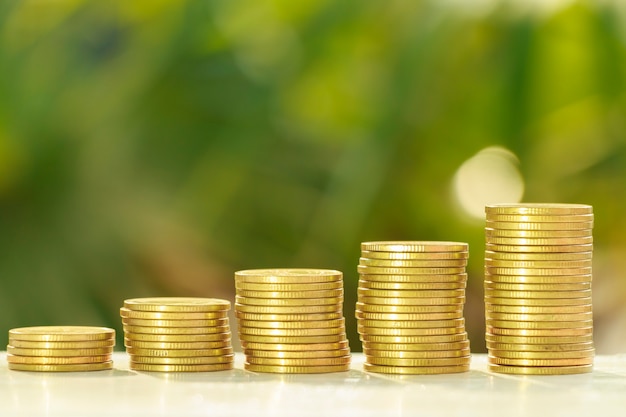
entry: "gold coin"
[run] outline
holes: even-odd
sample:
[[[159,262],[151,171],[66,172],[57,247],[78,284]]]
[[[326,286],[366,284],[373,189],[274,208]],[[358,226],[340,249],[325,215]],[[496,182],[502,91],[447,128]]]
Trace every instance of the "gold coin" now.
[[[294,300],[305,298],[332,298],[343,297],[344,293],[343,289],[326,290],[318,291],[293,291],[289,292],[285,291],[259,291],[245,290],[237,289],[237,295],[241,297],[268,299],[296,299]]]
[[[457,306],[419,306],[415,308],[419,310],[409,313],[379,313],[367,311],[363,311],[359,309],[355,310],[355,317],[360,319],[383,320],[399,321],[408,320],[410,321],[415,320],[422,320],[426,317],[431,317],[431,315],[448,314],[455,314],[453,315],[463,314],[463,305]]]
[[[485,274],[485,279],[493,282],[504,283],[535,284],[547,284],[570,283],[588,283],[592,281],[592,274],[583,275],[561,276],[539,276],[517,275],[505,275]]]
[[[521,291],[532,291],[536,292],[547,291],[566,291],[591,290],[591,282],[573,283],[561,283],[539,284],[506,283],[488,281],[484,281],[484,287],[496,290]]]
[[[366,289],[392,290],[403,291],[407,290],[411,291],[420,290],[443,290],[466,289],[466,282],[416,282],[408,283],[386,282],[369,281],[361,279],[358,282],[358,287]]]
[[[286,306],[251,305],[236,303],[235,308],[238,314],[241,312],[245,313],[266,314],[307,314],[330,313],[342,313],[342,301],[340,303],[325,305]]]
[[[181,342],[154,342],[124,338],[124,345],[127,349],[130,348],[153,349],[208,349],[227,348],[231,347],[231,341],[230,334],[221,339],[217,339],[213,341],[189,342],[191,341]]]
[[[241,341],[261,343],[272,344],[270,343],[287,344],[315,344],[339,342],[346,339],[346,335],[343,332],[339,334],[316,336],[260,336],[256,335],[240,334]]]
[[[456,242],[434,241],[373,241],[371,242],[361,242],[361,250],[370,251],[393,252],[457,252],[461,251],[468,252],[468,243]]]
[[[539,351],[541,352],[533,351],[515,351],[503,350],[489,349],[489,355],[500,358],[519,359],[543,359],[547,360],[556,359],[566,359],[589,358],[595,356],[595,349],[591,348],[591,349],[568,351]]]
[[[111,347],[115,346],[115,339],[107,340],[81,341],[53,342],[34,341],[26,340],[18,340],[11,338],[9,340],[9,344],[15,347],[33,349],[87,349]]]
[[[303,322],[308,321],[317,322],[337,320],[343,318],[343,312],[324,313],[312,314],[265,314],[247,313],[239,311],[236,311],[236,316],[240,321],[244,320],[249,322],[251,321],[268,322],[279,322],[283,323],[294,322]]]
[[[554,322],[573,321],[592,320],[592,312],[569,314],[562,313],[544,314],[525,314],[505,313],[487,312],[487,318],[491,320],[498,320],[526,322]]]
[[[489,241],[485,245],[486,251],[517,253],[579,253],[583,252],[586,253],[592,251],[593,247],[593,243],[581,244],[546,245],[517,245],[512,243],[504,244],[495,244]]]
[[[430,268],[428,267],[420,268],[414,267],[410,268],[400,267],[395,268],[391,267],[381,267],[358,265],[356,270],[363,275],[416,275],[420,276],[425,275],[452,275],[465,273],[466,267],[444,267],[438,268],[434,267]]]
[[[564,375],[575,374],[590,373],[593,369],[593,365],[569,366],[551,366],[539,367],[535,366],[531,367],[509,366],[489,364],[489,370],[498,373],[518,375]]]
[[[131,361],[130,364],[130,369],[135,371],[158,372],[209,372],[231,370],[234,368],[233,362],[201,365],[168,365],[156,364],[138,363]]]
[[[486,303],[486,312],[491,313],[500,313],[523,314],[571,314],[592,312],[592,305],[590,304],[575,306],[540,306],[536,307],[530,306],[506,306]]]
[[[236,290],[263,291],[285,291],[289,292],[304,291],[322,291],[343,289],[343,283],[342,279],[337,281],[314,283],[293,283],[283,284],[261,283],[253,283],[237,281],[235,283]]]
[[[373,329],[417,329],[442,327],[440,328],[449,327],[459,327],[464,326],[466,320],[462,317],[449,319],[420,320],[417,320],[405,322],[369,320],[370,321],[362,320],[358,320],[358,326],[367,332],[374,331],[377,331]]]
[[[568,352],[592,349],[594,345],[593,342],[586,342],[562,344],[530,344],[508,343],[487,342],[487,348],[496,352],[501,351],[524,352]],[[497,356],[505,356],[499,354]]]
[[[418,344],[431,343],[438,343],[459,342],[468,340],[466,331],[461,333],[438,335],[408,336],[389,336],[371,335],[365,334],[360,336],[361,342],[366,342],[390,344],[410,344],[414,343]]]
[[[132,333],[127,332],[125,335],[125,339],[132,341],[161,342],[175,343],[180,342],[210,342],[221,341],[225,339],[230,339],[230,333],[224,334],[189,334],[185,335],[169,334],[154,334]]]
[[[456,351],[468,349],[470,348],[470,343],[468,339],[463,341],[455,342],[447,342],[423,343],[401,344],[396,344],[365,342],[362,345],[364,350],[367,349],[380,352],[394,352],[398,351],[407,352],[413,352],[418,351],[422,352],[429,351]]]
[[[348,348],[319,351],[295,351],[265,350],[245,349],[244,354],[248,357],[264,358],[287,359],[302,359],[325,358],[335,358],[350,355],[350,349]]]
[[[586,298],[591,297],[591,290],[563,291],[518,291],[496,290],[487,288],[483,291],[486,297],[502,298],[547,299],[567,299]]]
[[[464,300],[457,300],[457,304],[452,304],[446,299],[439,299],[417,298],[415,300],[420,300],[425,304],[403,305],[379,305],[360,302],[355,303],[357,310],[369,313],[398,313],[402,314],[406,313],[411,314],[415,314],[429,312],[438,312],[455,311],[463,306]]]
[[[287,268],[285,269],[264,269],[244,270],[235,272],[235,282],[242,282],[257,283],[292,284],[341,281],[344,275],[339,271],[323,269],[307,269]]]
[[[234,354],[229,355],[198,357],[159,357],[131,355],[131,361],[136,364],[145,364],[168,365],[206,365],[230,363],[234,362]]]
[[[571,261],[591,260],[593,256],[593,251],[583,252],[571,252],[561,253],[557,252],[541,253],[526,253],[502,252],[485,250],[485,259],[497,260],[520,261],[538,261],[536,262],[552,261],[556,262]]]
[[[156,320],[223,320],[228,318],[228,312],[226,311],[205,312],[189,313],[158,312],[144,311],[137,311],[122,307],[120,310],[120,316],[124,318]]]
[[[98,356],[53,357],[33,356],[22,356],[10,354],[6,356],[8,363],[25,364],[52,365],[84,364],[110,362],[112,357],[111,354]]]
[[[593,244],[593,236],[578,237],[546,238],[538,238],[506,237],[486,235],[486,242],[493,245],[504,245],[527,246],[539,246],[544,247],[546,246],[579,245]]]
[[[107,361],[107,362],[79,364],[33,364],[11,363],[8,364],[8,369],[13,370],[21,371],[44,372],[81,372],[90,371],[109,370],[113,368],[113,361]]]
[[[363,353],[368,357],[403,359],[426,359],[445,358],[466,357],[470,355],[470,349],[468,348],[453,350],[446,350],[440,351],[433,350],[421,351],[393,351],[379,350],[365,349],[364,347]]]
[[[365,297],[377,297],[395,299],[405,299],[426,297],[433,298],[463,297],[465,294],[465,289],[443,290],[392,290],[376,289],[358,288],[357,295]]]
[[[228,334],[231,332],[216,333],[215,328],[210,326],[198,327],[161,327],[125,325],[124,323],[123,328],[126,333],[140,333],[151,334],[174,335],[203,335],[216,334],[215,338],[219,334]],[[222,326],[221,328],[229,327],[227,326]]]
[[[312,366],[289,366],[267,365],[252,364],[245,361],[244,365],[244,369],[252,372],[269,373],[278,373],[301,374],[327,373],[348,371],[350,368],[350,364],[336,365]]]
[[[350,354],[345,356],[326,358],[271,358],[248,356],[246,358],[247,363],[256,365],[279,366],[293,366],[297,367],[306,366],[324,366],[345,365],[349,365],[351,360]]]
[[[368,305],[408,306],[437,305],[447,305],[464,304],[465,300],[465,296],[459,296],[439,297],[435,298],[434,296],[430,297],[429,296],[425,290],[423,297],[403,298],[380,297],[358,296],[358,302]]]
[[[143,311],[166,312],[197,312],[228,311],[230,308],[230,302],[226,300],[210,298],[182,297],[153,297],[151,298],[140,298],[128,299],[124,301],[124,307],[131,310]]]
[[[502,237],[542,239],[545,238],[575,238],[592,236],[593,231],[590,229],[581,229],[560,231],[554,230],[544,231],[546,230],[521,230],[501,229],[485,228],[485,235],[489,240],[492,237]]]
[[[392,260],[360,257],[359,264],[365,266],[377,267],[406,268],[448,268],[446,267],[464,268],[467,264],[467,259],[421,260]]]
[[[493,342],[494,343],[507,343],[529,345],[562,345],[567,346],[568,344],[577,343],[593,342],[593,335],[591,331],[586,335],[560,336],[545,336],[541,337],[533,336],[516,336],[498,335],[487,332],[485,336],[487,343]]]
[[[467,276],[466,272],[461,274],[435,275],[385,275],[373,274],[361,275],[361,279],[370,282],[397,283],[460,283],[458,282],[467,283]]]
[[[393,328],[372,328],[360,326],[357,326],[357,330],[360,335],[371,336],[375,335],[386,336],[398,336],[402,337],[407,336],[445,335],[462,333],[466,330],[463,325],[450,327],[439,327]],[[426,322],[418,322],[421,324]]]
[[[345,334],[345,326],[336,327],[293,329],[273,329],[261,328],[247,327],[240,325],[239,328],[239,334],[242,335],[274,336],[285,337],[318,336]]]
[[[581,204],[546,203],[545,203],[505,203],[501,204],[491,204],[485,206],[485,214],[499,214],[532,215],[570,215],[593,214],[593,208],[591,205]]]
[[[349,349],[349,343],[347,339],[338,342],[324,343],[292,343],[288,344],[278,343],[266,343],[248,342],[242,339],[241,343],[244,350],[280,351],[289,352],[302,352],[325,351],[345,349]]]
[[[312,329],[336,328],[345,326],[345,318],[340,318],[342,319],[319,321],[289,321],[285,322],[277,321],[267,321],[269,322],[246,320],[239,320],[239,326],[241,327],[265,329],[301,329],[299,330]]]
[[[549,299],[527,298],[503,298],[486,296],[484,299],[485,303],[502,305],[517,306],[567,306],[586,305],[591,304],[591,297],[575,298]]]
[[[559,222],[544,222],[540,223],[534,222],[504,222],[487,220],[485,223],[485,227],[502,230],[526,230],[549,231],[562,231],[571,230],[592,229],[594,224],[593,221],[563,223]]]
[[[161,349],[165,350],[188,349],[204,349],[227,348],[231,347],[231,339],[228,338],[223,340],[214,342],[150,342],[125,339],[125,346],[128,348],[155,349],[153,350]]]
[[[75,349],[42,349],[24,348],[16,347],[12,345],[7,345],[7,353],[18,356],[43,357],[77,357],[96,356],[100,357],[104,355],[110,355],[113,351],[113,346],[107,347],[88,349],[83,348]]]
[[[231,355],[233,354],[233,349],[230,345],[227,347],[200,349],[149,349],[129,347],[126,349],[127,353],[134,356],[151,357],[168,357],[172,358],[191,357],[207,357]]]
[[[391,358],[372,356],[366,356],[366,363],[374,365],[392,366],[419,367],[444,366],[456,366],[468,364],[470,363],[470,355],[460,357],[444,358],[413,358],[409,359],[401,358]]]
[[[515,214],[504,214],[488,213],[486,216],[486,220],[490,221],[524,223],[547,223],[551,222],[562,223],[587,222],[593,221],[594,215],[590,213],[585,214],[565,215],[537,215]]]
[[[219,354],[228,350],[232,350],[232,346],[231,339],[215,342],[161,342],[166,344],[153,344],[158,342],[138,343],[134,340],[124,339],[126,350],[129,353],[145,356],[149,356],[148,353],[152,352],[151,356],[210,356],[210,353]],[[166,346],[164,349],[162,346]]]
[[[488,354],[488,361],[492,364],[512,366],[568,366],[591,365],[593,364],[593,358],[594,357],[557,359],[516,359],[496,357]]]
[[[155,320],[143,319],[123,318],[122,323],[129,326],[148,327],[171,328],[207,328],[206,332],[213,332],[213,333],[229,331],[228,319],[212,320]]]
[[[236,299],[236,306],[240,305],[255,306],[278,307],[297,307],[320,306],[327,306],[329,305],[334,306],[343,303],[343,296],[339,297],[331,297],[310,299],[306,298],[283,299],[261,298],[243,297],[237,294]]]
[[[502,275],[524,275],[545,276],[543,275],[552,276],[588,275],[592,273],[592,267],[570,268],[505,268],[485,266],[485,272],[489,274]]]
[[[494,335],[515,336],[551,337],[562,336],[566,336],[570,337],[577,336],[588,336],[593,334],[593,328],[592,326],[577,328],[543,328],[537,329],[515,328],[511,328],[495,327],[487,325],[486,332]]]
[[[504,320],[494,319],[490,317],[485,318],[487,326],[492,327],[514,329],[567,329],[589,327],[593,326],[592,316],[591,313],[581,313],[581,317],[588,317],[588,320],[557,321],[530,321],[508,320]]]
[[[86,341],[109,340],[115,338],[115,330],[104,327],[76,326],[37,326],[35,327],[28,327],[16,328],[9,330],[9,338],[15,340],[53,342]]]
[[[469,251],[445,252],[395,252],[373,251],[363,250],[360,255],[365,258],[373,259],[396,260],[420,260],[467,259],[469,258]]]
[[[485,267],[509,268],[550,269],[562,269],[585,268],[592,268],[592,259],[585,260],[563,261],[534,261],[536,260],[526,261],[500,260],[494,260],[487,258],[485,260]]]
[[[382,319],[369,319],[367,313],[357,312],[356,316],[360,325],[370,327],[384,327],[407,328],[413,326],[413,322],[430,321],[440,322],[442,320],[458,319],[463,317],[463,312],[459,311],[452,313],[437,313],[417,315],[403,315],[406,316],[412,316],[415,318],[404,320],[400,320],[392,319],[388,320]],[[393,315],[396,316],[403,316],[401,315]]]
[[[452,366],[426,366],[422,367],[412,366],[407,367],[397,366],[391,366],[375,365],[367,363],[364,363],[364,371],[374,373],[408,375],[428,375],[441,374],[460,373],[469,371],[470,367],[469,363],[467,364]]]

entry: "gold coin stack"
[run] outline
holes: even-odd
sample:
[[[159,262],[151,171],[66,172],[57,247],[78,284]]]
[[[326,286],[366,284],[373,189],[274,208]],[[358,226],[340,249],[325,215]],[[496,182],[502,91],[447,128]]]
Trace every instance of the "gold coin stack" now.
[[[358,269],[360,275],[356,313],[358,328],[366,360],[364,366],[365,371],[392,374],[439,374],[464,372],[469,370],[470,360],[470,347],[464,324],[463,311],[467,278],[466,267],[468,256],[468,244],[455,242],[402,241],[398,242],[365,242],[361,244],[361,256]]]
[[[234,354],[232,348],[228,312],[230,308],[230,302],[226,300],[206,298],[180,297],[159,297],[155,298],[139,298],[124,300],[124,306],[120,310],[124,330],[126,351],[130,356],[130,368],[139,371],[170,372],[203,372],[228,370],[233,369]]]
[[[349,371],[351,357],[342,309],[343,305],[343,275],[340,271],[321,269],[259,269],[235,272],[236,298],[235,310],[239,325],[239,335],[246,359],[244,366],[246,370],[257,372],[303,374]]]
[[[44,372],[69,372],[107,370],[113,368],[112,354],[115,343],[115,331],[111,328],[79,326],[39,326],[33,327],[16,328],[9,331],[9,343],[7,347],[7,354],[8,368],[14,370]]]
[[[485,298],[486,314],[486,339],[490,370],[501,373],[535,375],[577,374],[591,372],[594,358],[591,291],[592,273],[592,242],[593,212],[591,206],[574,204],[500,204],[486,206]]]

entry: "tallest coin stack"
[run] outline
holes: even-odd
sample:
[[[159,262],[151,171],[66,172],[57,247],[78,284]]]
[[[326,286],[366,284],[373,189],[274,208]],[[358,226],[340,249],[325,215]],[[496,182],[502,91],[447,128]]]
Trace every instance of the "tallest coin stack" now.
[[[591,290],[592,272],[592,242],[593,212],[591,206],[575,204],[504,204],[486,206],[485,298],[486,314],[486,337],[490,370],[501,373],[545,375],[585,373],[591,371],[594,357]]]

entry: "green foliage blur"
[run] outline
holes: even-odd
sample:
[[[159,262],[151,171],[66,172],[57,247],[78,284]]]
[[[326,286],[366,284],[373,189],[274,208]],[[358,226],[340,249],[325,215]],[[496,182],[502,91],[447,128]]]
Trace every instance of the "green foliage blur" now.
[[[164,295],[207,296],[234,300],[233,272],[240,269],[272,267],[310,267],[343,270],[346,290],[345,313],[353,351],[360,350],[354,316],[360,242],[370,240],[449,240],[469,242],[471,250],[465,319],[474,352],[484,350],[484,316],[482,300],[483,222],[462,212],[450,184],[460,164],[488,146],[502,146],[517,155],[525,188],[524,201],[587,203],[595,206],[594,299],[598,353],[621,351],[626,340],[626,108],[626,9],[620,3],[579,1],[552,8],[530,6],[518,1],[488,2],[420,1],[415,2],[161,0],[142,1],[6,0],[0,2],[0,344],[6,344],[6,330],[19,326],[73,324],[106,325],[121,331],[119,308],[125,298]]]

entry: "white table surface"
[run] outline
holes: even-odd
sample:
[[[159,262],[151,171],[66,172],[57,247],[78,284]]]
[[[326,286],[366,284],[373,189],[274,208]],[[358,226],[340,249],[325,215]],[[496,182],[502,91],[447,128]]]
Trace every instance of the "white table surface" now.
[[[128,355],[122,352],[114,353],[115,369],[108,371],[73,373],[34,373],[7,370],[5,353],[0,353],[0,416],[174,416],[178,417],[197,416],[317,416],[457,416],[568,416],[626,416],[626,355],[596,356],[594,373],[568,376],[510,376],[487,372],[486,355],[473,354],[471,371],[464,374],[419,376],[389,376],[362,372],[363,355],[353,353],[352,370],[348,372],[316,375],[282,375],[253,373],[242,370],[243,355],[237,354],[234,370],[209,373],[142,373],[128,370]]]

